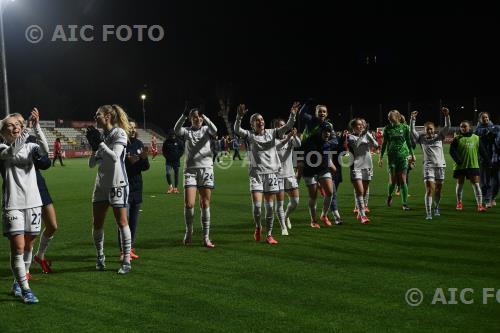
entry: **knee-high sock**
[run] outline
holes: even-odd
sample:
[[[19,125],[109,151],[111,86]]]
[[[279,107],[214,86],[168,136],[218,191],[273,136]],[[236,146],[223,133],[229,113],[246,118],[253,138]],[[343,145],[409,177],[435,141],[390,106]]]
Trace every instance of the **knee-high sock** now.
[[[286,230],[287,229],[285,221],[284,202],[285,201],[279,200],[277,201],[276,202],[276,210],[279,222],[282,230]]]
[[[45,253],[48,247],[50,242],[53,238],[55,236],[48,237],[44,234],[46,233],[44,231],[41,235],[38,249],[37,254],[38,257],[43,260],[45,256]]]
[[[353,196],[354,198],[354,202],[356,208],[358,206],[357,197],[356,191],[354,188],[353,190],[354,196]]]
[[[211,219],[210,218],[210,208],[208,207],[206,208],[201,208],[201,221],[203,233],[203,237],[206,238],[210,237],[209,236],[210,226]]]
[[[267,235],[270,236],[272,235],[272,231],[274,220],[274,215],[273,208],[274,204],[273,201],[266,201],[265,204],[266,225],[267,227]]]
[[[285,214],[285,218],[289,218],[289,217],[294,210],[295,210],[298,205],[299,201],[299,197],[290,197],[289,200]]]
[[[441,196],[440,192],[435,192],[434,195],[434,206],[437,208],[439,208],[441,197]]]
[[[474,192],[477,204],[480,205],[482,205],[483,201],[483,197],[480,185],[479,183],[475,183],[472,185]]]
[[[396,186],[397,185],[393,183],[389,183],[391,184],[388,184],[388,196],[393,196],[394,191]]]
[[[425,197],[425,205],[426,213],[429,217],[432,213],[432,195],[428,195],[426,192]]]
[[[362,195],[356,197],[356,200],[358,211],[361,216],[365,216],[365,212],[364,199]]]
[[[366,193],[363,198],[365,207],[368,207],[369,199],[369,188],[367,188]]]
[[[330,206],[330,210],[333,211],[337,211],[338,209],[338,207],[337,194],[335,190],[332,194],[332,197]]]
[[[402,202],[404,205],[407,204],[408,192],[408,187],[407,183],[404,183],[400,185],[401,198]]]
[[[22,289],[25,290],[29,289],[29,286],[26,274],[25,264],[23,258],[23,254],[12,254],[11,252],[10,262],[11,268],[16,280]]]
[[[261,203],[260,201],[258,202],[253,202],[252,207],[253,208],[252,212],[256,228],[261,228]]]
[[[457,202],[461,202],[462,200],[463,184],[461,184],[457,183],[456,188],[456,194]]]
[[[194,212],[194,208],[186,208],[185,206],[184,212],[185,226],[186,230],[186,234],[190,235],[191,234],[193,233],[193,228]]]
[[[323,199],[322,216],[327,216],[328,212],[328,211],[330,208],[331,203],[332,199],[332,195],[325,195],[325,197]]]
[[[24,251],[23,259],[24,261],[25,267],[25,271],[28,272],[29,272],[32,260],[32,249],[28,251]]]
[[[128,224],[125,226],[119,226],[120,235],[121,243],[121,248],[124,256],[123,261],[123,263],[130,263],[131,240],[131,232],[129,227]]]
[[[308,206],[310,215],[312,221],[316,221],[317,220],[316,211],[316,200],[311,198],[309,198]]]
[[[93,234],[94,245],[95,245],[97,256],[103,256],[104,254],[103,248],[104,242],[104,229],[96,229],[94,228],[92,232]]]

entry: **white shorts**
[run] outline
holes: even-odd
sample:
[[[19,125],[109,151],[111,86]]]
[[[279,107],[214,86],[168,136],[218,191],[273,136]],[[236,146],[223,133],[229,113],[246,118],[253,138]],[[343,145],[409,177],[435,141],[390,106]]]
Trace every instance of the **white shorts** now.
[[[40,233],[41,227],[41,207],[36,207],[20,210],[8,210],[3,212],[2,221],[3,219],[3,233],[5,236],[12,235],[26,234],[37,235]]]
[[[126,208],[128,204],[129,192],[129,186],[115,187],[111,187],[95,186],[94,190],[92,202],[95,203],[104,202],[108,202],[112,207],[119,208]]]
[[[184,186],[185,188],[189,187],[206,188],[214,189],[214,176],[213,167],[207,167],[205,168],[189,168],[184,170]]]
[[[424,167],[424,180],[427,181],[443,181],[445,178],[445,168],[443,167]]]
[[[313,177],[304,177],[304,181],[306,185],[306,186],[315,185],[320,180],[318,179],[330,178],[331,180],[332,176],[330,172],[326,172],[320,175],[317,175]]]
[[[370,181],[372,181],[371,180],[373,176],[373,169],[369,168],[365,168],[367,169],[351,169],[350,173],[351,179],[351,181],[355,180]]]
[[[276,173],[272,173],[270,174],[264,174],[250,175],[250,192],[276,193],[280,191],[279,179]]]
[[[297,180],[295,176],[290,176],[292,177],[287,177],[279,178],[279,190],[280,192],[285,191],[290,191],[298,188],[298,184]]]

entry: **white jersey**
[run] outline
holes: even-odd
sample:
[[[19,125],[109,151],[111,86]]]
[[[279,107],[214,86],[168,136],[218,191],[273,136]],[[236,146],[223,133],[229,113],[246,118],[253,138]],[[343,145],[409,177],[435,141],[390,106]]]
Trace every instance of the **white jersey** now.
[[[28,136],[28,131],[24,129],[21,136],[12,145],[0,144],[0,154],[2,175],[4,180],[3,185],[3,210],[19,210],[33,208],[42,206],[42,202],[38,188],[35,168],[33,161],[33,154],[43,155],[47,153],[46,148],[48,146],[43,135],[40,138],[39,129],[36,129],[37,139],[41,141],[40,145],[33,143],[25,143]]]
[[[278,177],[282,178],[293,177],[295,174],[293,166],[293,148],[300,147],[301,143],[300,139],[295,136],[289,140],[288,139],[280,140],[278,138],[276,146],[281,164],[281,170]]]
[[[379,147],[376,141],[371,134],[368,132],[361,135],[349,134],[347,139],[348,143],[349,149],[353,155],[354,159],[351,169],[361,170],[364,169],[369,169],[373,168],[372,155],[371,157],[370,148],[373,147]]]
[[[288,122],[282,127],[278,129],[264,129],[260,135],[252,131],[245,130],[241,128],[241,118],[237,116],[234,127],[235,133],[241,137],[246,139],[248,144],[249,172],[252,174],[268,174],[281,172],[281,164],[276,147],[276,139],[291,129],[295,121],[295,114],[291,113]]]
[[[126,132],[122,128],[114,127],[109,133],[105,133],[104,140],[99,146],[98,150],[90,157],[89,166],[94,167],[97,163],[98,167],[98,170],[95,183],[96,187],[105,187],[107,188],[128,186],[128,181],[125,166],[126,148],[128,140]]]
[[[423,153],[423,161],[424,167],[439,167],[441,168],[446,167],[446,164],[443,151],[443,142],[448,132],[450,125],[450,116],[445,117],[445,126],[440,130],[438,134],[434,134],[432,137],[428,137],[427,134],[422,133],[418,133],[415,128],[415,119],[411,119],[410,124],[411,132],[415,142],[421,145]]]
[[[180,136],[185,142],[185,157],[184,170],[195,168],[208,168],[213,166],[213,154],[210,143],[211,136],[215,136],[217,132],[217,129],[213,123],[204,115],[202,115],[204,121],[207,125],[200,128],[186,127],[181,127],[187,118],[185,115],[182,115],[176,124],[174,128],[176,135]]]

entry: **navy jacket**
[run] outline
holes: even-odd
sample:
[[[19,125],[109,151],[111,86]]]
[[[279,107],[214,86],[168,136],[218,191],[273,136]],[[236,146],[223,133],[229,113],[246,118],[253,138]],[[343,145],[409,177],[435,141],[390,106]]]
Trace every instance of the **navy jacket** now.
[[[481,162],[487,166],[491,164],[493,155],[493,151],[495,143],[496,132],[495,125],[491,121],[487,124],[480,123],[479,121],[477,125],[474,134],[478,135],[480,139],[480,144],[482,147],[484,154],[480,156]]]
[[[142,193],[143,189],[142,172],[148,170],[150,166],[148,158],[144,159],[139,159],[136,163],[132,164],[127,157],[125,160],[125,164],[129,185],[129,198],[128,202],[138,204],[142,202]],[[126,148],[127,155],[140,155],[144,149],[143,143],[138,139],[134,138],[130,138],[130,141]]]
[[[173,166],[180,167],[180,159],[184,152],[184,141],[177,138],[167,138],[162,147],[162,152],[167,164]]]

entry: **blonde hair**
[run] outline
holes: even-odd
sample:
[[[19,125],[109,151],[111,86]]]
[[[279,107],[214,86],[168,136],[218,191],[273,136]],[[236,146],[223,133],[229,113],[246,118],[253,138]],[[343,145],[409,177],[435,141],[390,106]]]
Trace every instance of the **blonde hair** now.
[[[99,107],[98,110],[99,113],[108,114],[111,116],[111,120],[112,124],[123,129],[127,135],[130,133],[130,124],[126,112],[118,105],[114,104],[112,105],[104,105]]]
[[[389,111],[388,116],[389,122],[390,120],[390,118],[391,114],[395,114],[396,116],[397,121],[400,123],[402,119],[402,116],[399,111],[394,109],[394,110]]]

